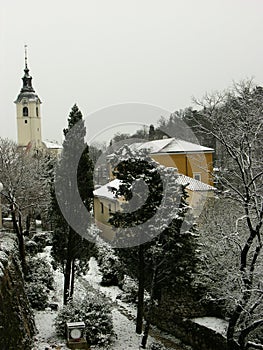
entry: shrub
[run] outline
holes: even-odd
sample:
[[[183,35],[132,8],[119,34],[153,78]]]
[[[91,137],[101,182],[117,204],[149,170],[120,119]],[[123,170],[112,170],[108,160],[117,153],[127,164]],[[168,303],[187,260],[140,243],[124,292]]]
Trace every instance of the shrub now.
[[[43,252],[44,249],[49,241],[49,234],[46,232],[37,232],[39,233],[35,233],[32,238],[33,241],[36,242],[36,243],[38,247],[38,252]]]
[[[97,255],[97,259],[100,270],[102,274],[102,279],[101,284],[105,286],[120,285],[121,285],[124,275],[124,273],[122,265],[118,257],[116,256],[114,251],[107,243],[103,242],[98,245]]]
[[[105,300],[102,300],[90,293],[87,295],[87,299],[80,301],[71,301],[65,306],[60,310],[55,320],[55,325],[56,331],[59,336],[65,337],[66,323],[69,322],[74,322],[81,321],[85,323],[85,329],[87,342],[91,345],[96,344],[102,346],[107,346],[111,342],[114,335],[112,317],[109,305],[105,304]]]
[[[155,342],[151,343],[151,344],[149,349],[152,350],[166,350],[166,347],[160,343],[158,342]]]
[[[123,279],[123,284],[122,282],[121,288],[124,293],[119,296],[120,299],[125,302],[132,303],[136,303],[138,294],[138,283],[133,279],[127,275],[125,275]]]
[[[31,283],[26,283],[25,288],[29,301],[32,307],[33,308],[39,310],[44,310],[48,305],[48,289],[43,286],[43,284],[34,282],[29,282]]]
[[[50,267],[43,258],[39,258],[34,257],[28,260],[28,269],[27,274],[25,277],[25,289],[30,303],[32,307],[38,310],[44,310],[48,305],[48,294],[50,289],[53,289],[53,275]]]
[[[28,264],[28,269],[27,274],[25,280],[26,282],[30,282],[43,284],[46,288],[51,289],[53,289],[53,282],[54,284],[53,274],[50,265],[42,258],[32,257],[34,258],[29,259]]]
[[[32,240],[28,240],[28,242],[27,240],[25,244],[26,248],[26,251],[31,255],[36,255],[38,251],[38,246],[36,242]]]

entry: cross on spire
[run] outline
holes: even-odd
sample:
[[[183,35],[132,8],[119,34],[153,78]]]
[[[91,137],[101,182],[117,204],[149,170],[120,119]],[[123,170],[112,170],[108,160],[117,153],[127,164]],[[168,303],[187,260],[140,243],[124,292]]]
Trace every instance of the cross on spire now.
[[[25,43],[24,47],[25,59],[25,64],[24,75],[22,79],[23,81],[23,86],[21,90],[21,92],[35,92],[32,86],[32,78],[29,74],[29,69],[27,64],[28,59],[27,54],[27,46]]]
[[[24,47],[25,53],[25,67],[27,70],[27,46],[25,43]]]

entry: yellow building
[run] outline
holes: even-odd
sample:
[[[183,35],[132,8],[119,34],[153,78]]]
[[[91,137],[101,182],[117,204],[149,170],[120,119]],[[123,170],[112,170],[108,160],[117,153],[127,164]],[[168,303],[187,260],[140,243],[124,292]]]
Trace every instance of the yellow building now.
[[[151,157],[158,163],[167,167],[175,168],[175,172],[178,173],[177,183],[181,185],[186,186],[186,190],[188,194],[188,203],[193,210],[194,215],[199,215],[206,198],[212,196],[216,190],[213,186],[212,174],[213,164],[213,154],[214,150],[200,145],[173,138],[157,140],[142,143],[135,143],[129,146],[137,150],[147,149]],[[111,240],[114,236],[114,232],[111,227],[108,221],[112,212],[121,211],[121,205],[123,199],[116,198],[110,188],[114,187],[118,189],[121,181],[114,178],[111,171],[110,178],[115,179],[94,191],[94,214],[96,223],[103,233],[104,238]]]
[[[57,156],[61,153],[62,146],[55,142],[46,141],[42,141],[41,120],[41,101],[34,89],[32,83],[32,78],[29,73],[29,70],[27,60],[27,56],[26,45],[25,48],[25,62],[24,75],[22,79],[23,83],[22,87],[19,94],[14,102],[16,105],[17,133],[17,139],[18,147],[22,147],[29,151],[46,151]]]
[[[19,147],[27,147],[30,143],[36,148],[42,148],[41,120],[41,108],[40,110],[41,101],[34,89],[32,85],[32,78],[29,74],[29,71],[27,63],[27,53],[25,50],[25,64],[24,75],[22,79],[23,83],[21,90],[14,103],[16,104],[17,126],[17,138]]]
[[[120,198],[116,198],[114,194],[111,190],[112,187],[118,189],[121,181],[117,179],[113,180],[105,185],[100,187],[93,192],[94,196],[94,215],[96,224],[103,233],[104,238],[109,239],[107,240],[112,240],[114,236],[114,233],[108,221],[110,217],[111,213],[114,213],[121,210],[121,203],[124,201]]]
[[[166,139],[150,141],[139,145],[137,149],[148,149],[151,157],[158,163],[167,167],[173,167],[177,168],[179,174],[182,174],[206,184],[213,185],[212,175],[213,165],[213,156],[214,150],[210,148],[175,138],[168,138]]]

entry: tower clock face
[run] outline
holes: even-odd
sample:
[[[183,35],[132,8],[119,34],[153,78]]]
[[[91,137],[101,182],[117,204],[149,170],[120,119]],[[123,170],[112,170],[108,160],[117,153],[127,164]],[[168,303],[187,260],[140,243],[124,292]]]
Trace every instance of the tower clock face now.
[[[70,334],[71,338],[76,339],[82,338],[81,337],[81,330],[77,329],[72,329],[70,332]]]

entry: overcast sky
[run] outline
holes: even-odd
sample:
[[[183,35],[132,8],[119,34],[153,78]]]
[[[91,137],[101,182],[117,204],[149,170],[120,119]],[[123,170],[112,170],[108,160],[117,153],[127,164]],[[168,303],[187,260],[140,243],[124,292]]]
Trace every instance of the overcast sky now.
[[[2,1],[0,22],[1,54],[1,71],[0,90],[1,94],[0,115],[0,136],[16,139],[16,114],[14,101],[21,88],[24,65],[24,44],[28,44],[28,62],[35,89],[42,101],[42,134],[44,139],[62,140],[62,129],[66,127],[68,114],[73,104],[77,103],[87,121],[90,135],[94,135],[113,125],[114,133],[118,131],[117,123],[155,123],[161,114],[183,108],[191,106],[193,96],[200,98],[207,92],[219,91],[231,86],[233,81],[254,77],[255,83],[263,85],[263,0],[94,0],[47,0],[43,1],[29,0]],[[128,102],[136,102],[162,107],[159,111],[157,107],[136,113],[136,108],[129,113],[117,113],[113,107],[100,113],[92,113],[105,107]]]

